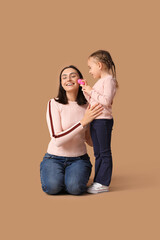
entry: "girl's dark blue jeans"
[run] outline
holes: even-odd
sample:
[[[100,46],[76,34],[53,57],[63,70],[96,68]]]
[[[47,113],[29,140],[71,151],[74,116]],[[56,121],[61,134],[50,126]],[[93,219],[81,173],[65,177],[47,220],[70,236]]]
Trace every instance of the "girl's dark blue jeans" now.
[[[94,152],[95,158],[95,173],[94,182],[97,182],[103,185],[109,186],[110,182],[111,182],[112,170],[112,162],[111,143],[111,137],[112,129],[114,121],[113,119],[96,119],[91,122],[90,127],[91,136],[93,143]]]
[[[83,155],[78,157],[69,157],[57,156],[47,153],[43,156],[43,160],[40,164],[40,173],[42,188],[45,193],[50,194],[57,194],[64,190],[71,194],[77,195],[81,194],[85,192],[87,188],[87,183],[89,179],[91,173],[92,165],[89,158],[88,154]]]

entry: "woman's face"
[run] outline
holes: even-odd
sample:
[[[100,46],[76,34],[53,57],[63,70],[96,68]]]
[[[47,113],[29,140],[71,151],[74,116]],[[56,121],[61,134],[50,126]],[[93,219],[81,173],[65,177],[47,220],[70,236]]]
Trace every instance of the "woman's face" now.
[[[71,68],[68,68],[64,70],[61,75],[61,82],[62,86],[64,89],[64,90],[68,92],[73,91],[77,91],[79,88],[78,79],[80,78],[78,73],[75,69]]]

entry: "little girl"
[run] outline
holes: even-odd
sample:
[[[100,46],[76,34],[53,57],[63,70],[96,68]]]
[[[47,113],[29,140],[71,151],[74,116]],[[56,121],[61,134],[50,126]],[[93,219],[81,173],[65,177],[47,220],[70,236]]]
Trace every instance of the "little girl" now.
[[[109,52],[103,50],[99,50],[89,55],[88,62],[89,72],[93,77],[93,78],[98,80],[92,88],[88,85],[86,80],[84,78],[83,80],[85,84],[81,85],[84,94],[91,106],[98,102],[104,107],[102,114],[100,115],[90,123],[90,128],[91,136],[93,143],[94,152],[95,160],[95,175],[93,183],[87,190],[90,193],[96,193],[105,192],[109,191],[109,186],[111,181],[112,171],[112,164],[111,141],[111,136],[113,124],[114,122],[112,114],[112,109],[113,99],[115,95],[116,91],[118,87],[118,83],[116,79],[116,70],[115,65],[113,61]]]

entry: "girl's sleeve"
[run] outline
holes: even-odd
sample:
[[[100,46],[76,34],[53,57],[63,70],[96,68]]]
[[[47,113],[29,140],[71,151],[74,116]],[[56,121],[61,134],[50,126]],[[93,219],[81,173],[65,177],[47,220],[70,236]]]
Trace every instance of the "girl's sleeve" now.
[[[89,102],[90,98],[90,94],[89,96],[86,92],[83,91],[83,93],[87,101]]]
[[[92,89],[90,93],[90,97],[92,98],[96,101],[101,104],[105,107],[107,108],[108,107],[111,105],[112,105],[113,99],[116,91],[116,87],[115,83],[113,79],[109,79],[111,80],[104,81],[104,93],[103,95],[98,92],[94,89]]]
[[[56,102],[54,102],[56,101],[52,99],[48,102],[47,107],[47,109],[46,116],[48,128],[50,133],[50,137],[55,139],[55,143],[57,147],[62,145],[73,138],[73,137],[84,129],[80,122],[80,121],[75,124],[71,127],[63,131],[61,124],[61,119],[59,107],[58,107]]]

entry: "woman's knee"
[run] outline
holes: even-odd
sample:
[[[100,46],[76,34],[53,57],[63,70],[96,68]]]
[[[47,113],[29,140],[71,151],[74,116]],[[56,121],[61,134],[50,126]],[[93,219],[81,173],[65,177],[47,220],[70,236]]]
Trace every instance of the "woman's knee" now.
[[[56,194],[60,192],[63,189],[64,185],[64,177],[62,173],[60,172],[59,171],[59,164],[58,164],[54,162],[55,161],[43,160],[40,165],[40,177],[41,179],[42,189],[45,193],[50,194]]]
[[[81,183],[69,182],[68,184],[67,182],[66,188],[67,192],[73,195],[78,195],[82,194],[86,191],[87,187],[83,184]]]
[[[58,194],[63,188],[63,183],[60,181],[56,180],[46,179],[47,180],[43,180],[42,185],[42,190],[46,193],[50,195]]]

